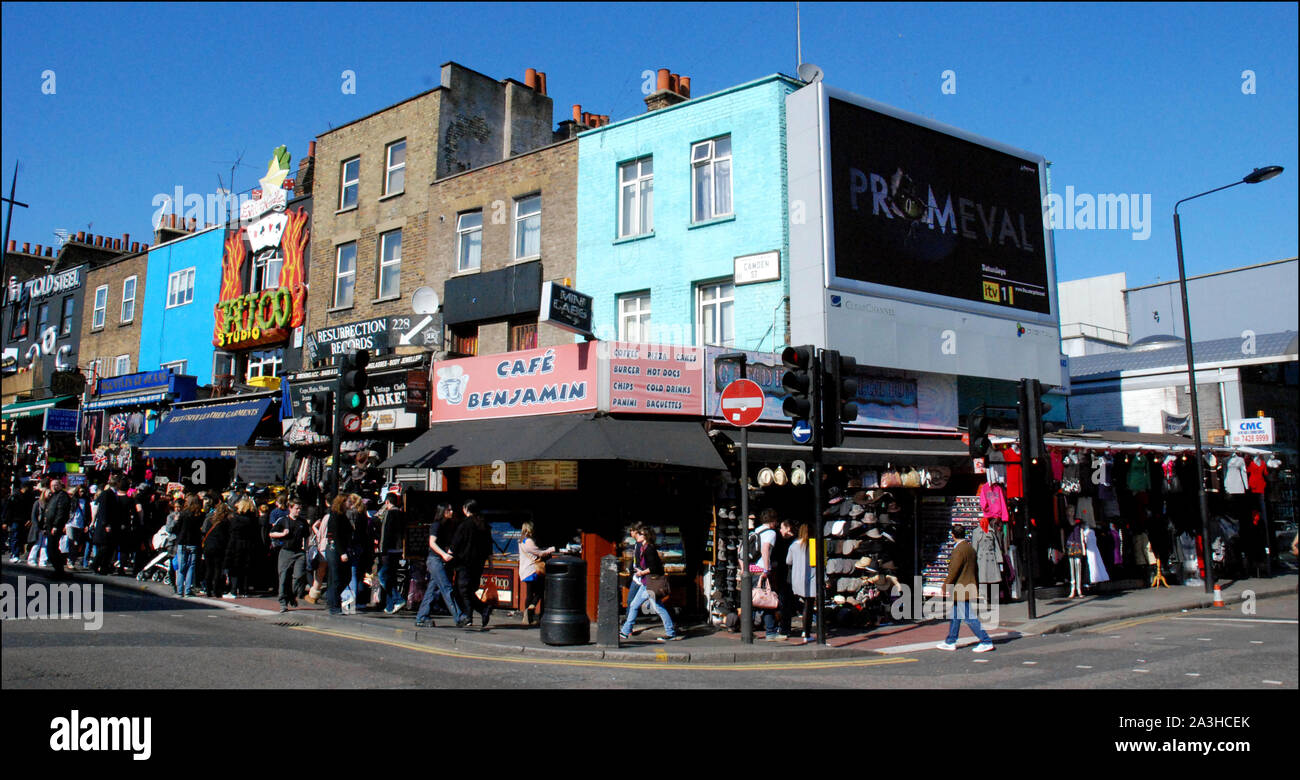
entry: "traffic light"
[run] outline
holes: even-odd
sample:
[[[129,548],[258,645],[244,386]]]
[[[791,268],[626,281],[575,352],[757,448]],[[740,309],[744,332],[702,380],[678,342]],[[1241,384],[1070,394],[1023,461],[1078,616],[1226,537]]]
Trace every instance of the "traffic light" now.
[[[1022,459],[1033,462],[1044,459],[1046,455],[1044,440],[1045,428],[1044,417],[1052,407],[1041,400],[1043,394],[1041,384],[1038,379],[1021,379],[1019,391],[1019,407]]]
[[[310,427],[313,432],[326,436],[331,435],[333,426],[332,401],[333,394],[328,391],[315,393],[308,397],[309,412],[311,417]]]
[[[969,453],[972,459],[981,459],[986,456],[991,445],[988,433],[991,427],[992,421],[986,414],[984,406],[980,405],[968,418]]]
[[[365,391],[368,386],[368,378],[365,370],[370,358],[369,349],[354,349],[343,353],[340,367],[339,414],[360,414],[364,412],[366,405]]]
[[[782,353],[782,361],[786,369],[782,378],[782,385],[788,394],[782,406],[782,410],[785,415],[796,420],[805,420],[811,422],[814,418],[815,404],[817,400],[814,373],[815,347],[808,345],[796,347],[786,347]]]
[[[823,350],[822,363],[825,375],[821,421],[823,430],[822,443],[823,447],[839,447],[843,441],[843,424],[857,420],[858,408],[856,401],[858,386],[856,377],[857,365],[855,358],[841,355],[837,350]]]

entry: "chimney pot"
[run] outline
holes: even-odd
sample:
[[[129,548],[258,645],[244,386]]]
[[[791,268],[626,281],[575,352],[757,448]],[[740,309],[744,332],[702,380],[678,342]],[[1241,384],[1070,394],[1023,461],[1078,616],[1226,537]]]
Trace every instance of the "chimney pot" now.
[[[85,242],[85,231],[79,231],[76,235],[76,240],[79,242]]]
[[[53,247],[46,247],[45,254],[46,257],[53,257]]]
[[[670,83],[671,75],[669,69],[665,68],[660,68],[657,73],[657,90],[666,90],[670,88]]]
[[[128,245],[129,241],[129,233],[123,233],[122,244],[124,248]]]
[[[10,239],[7,246],[7,251],[13,253],[11,252],[16,252],[16,246],[17,242],[13,239]]]
[[[581,104],[574,104],[572,108],[573,114],[573,121],[576,123],[581,123],[582,115],[581,108]]]
[[[547,95],[547,84],[546,73],[542,72],[538,72],[538,78],[539,90],[542,95]]]
[[[124,245],[121,239],[115,238],[113,242],[113,249],[120,252]]]
[[[24,242],[23,245],[23,250],[22,250],[24,254],[30,254],[30,249],[31,247],[30,242]]]
[[[527,68],[525,74],[525,85],[530,88],[534,89],[538,89],[538,84],[537,71],[533,68]]]
[[[188,230],[192,232],[197,229],[197,218],[190,218],[188,221]]]
[[[147,243],[142,243],[141,246],[142,251],[148,250],[150,245]]]
[[[675,73],[670,75],[670,89],[676,93],[680,93],[679,79],[679,75]]]
[[[681,77],[680,82],[681,94],[685,97],[690,98],[690,93],[691,79],[688,77]]]
[[[43,255],[43,248],[41,244],[36,244],[34,254],[38,256]]]
[[[314,157],[316,149],[316,141],[310,141],[308,148],[308,158]]]
[[[132,242],[131,247],[131,252],[138,252],[140,246],[139,242]]]

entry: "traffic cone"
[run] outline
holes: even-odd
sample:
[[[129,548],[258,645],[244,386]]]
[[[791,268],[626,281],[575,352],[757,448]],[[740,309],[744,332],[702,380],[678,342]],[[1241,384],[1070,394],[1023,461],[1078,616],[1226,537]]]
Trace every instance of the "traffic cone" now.
[[[1225,605],[1219,584],[1216,583],[1214,587],[1214,598],[1213,607],[1224,607]]]

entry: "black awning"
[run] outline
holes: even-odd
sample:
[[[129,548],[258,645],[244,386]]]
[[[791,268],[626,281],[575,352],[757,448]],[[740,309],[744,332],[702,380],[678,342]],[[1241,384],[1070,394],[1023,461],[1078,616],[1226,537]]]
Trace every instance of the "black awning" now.
[[[656,421],[632,420],[585,414],[563,414],[544,416],[438,423],[382,464],[379,468],[444,468],[489,465],[495,461],[516,462],[539,460],[624,460],[723,470],[726,466],[700,423],[674,420]]]
[[[955,458],[969,459],[968,447],[959,438],[929,435],[887,436],[846,432],[842,447],[823,449],[823,462],[828,465],[863,465],[907,458],[911,465],[947,465]],[[751,454],[784,459],[795,457],[811,457],[811,445],[794,443],[788,431],[750,431],[748,443]],[[725,430],[724,435],[739,448],[741,436],[739,430]]]

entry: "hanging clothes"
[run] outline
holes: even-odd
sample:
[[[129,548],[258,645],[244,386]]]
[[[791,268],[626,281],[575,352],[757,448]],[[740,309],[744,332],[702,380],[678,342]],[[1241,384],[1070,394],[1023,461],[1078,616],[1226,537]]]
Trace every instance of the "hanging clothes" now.
[[[1052,478],[1054,481],[1059,482],[1063,479],[1064,469],[1064,462],[1063,454],[1058,450],[1052,450],[1049,456]]]
[[[1121,565],[1123,562],[1123,536],[1121,531],[1113,524],[1110,525],[1110,533],[1113,543],[1113,552],[1112,561],[1114,565]]]
[[[975,550],[979,583],[984,584],[1000,583],[1002,579],[1001,565],[1003,557],[1001,544],[995,532],[977,526],[973,531],[971,537],[971,543]]]
[[[1224,481],[1224,490],[1230,494],[1243,494],[1247,492],[1248,476],[1245,460],[1238,454],[1234,454],[1227,463]]]
[[[1001,485],[987,483],[979,486],[978,493],[981,513],[986,518],[995,519],[1003,523],[1009,522],[1009,515],[1005,493]]]
[[[1006,481],[1007,497],[1013,499],[1023,497],[1023,489],[1020,451],[1014,446],[1006,448],[1003,454],[1006,462]]]
[[[1109,581],[1109,577],[1097,544],[1096,532],[1083,525],[1081,537],[1084,544],[1088,569],[1089,582],[1093,584]]]
[[[1248,488],[1251,493],[1262,494],[1266,492],[1267,485],[1266,476],[1266,467],[1261,456],[1257,456],[1246,465],[1248,477]]]
[[[1222,476],[1220,472],[1220,464],[1216,456],[1212,453],[1208,453],[1204,456],[1205,472],[1205,490],[1211,492],[1220,492],[1222,489]]]
[[[1145,454],[1139,454],[1130,459],[1127,485],[1130,491],[1134,493],[1150,491],[1150,477],[1147,458]]]
[[[997,464],[986,462],[985,471],[987,482],[991,484],[1005,484],[1005,465],[1001,463]]]
[[[1096,526],[1096,515],[1094,501],[1091,497],[1081,496],[1077,502],[1075,517],[1087,527],[1092,528]]]

